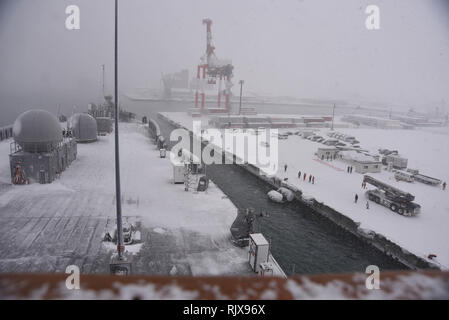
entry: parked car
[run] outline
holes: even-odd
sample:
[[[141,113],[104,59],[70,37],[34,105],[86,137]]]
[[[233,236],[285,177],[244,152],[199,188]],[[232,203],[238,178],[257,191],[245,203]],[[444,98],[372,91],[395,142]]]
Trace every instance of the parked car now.
[[[346,136],[342,139],[346,142],[352,143],[355,139],[356,141],[355,137],[351,136]]]
[[[328,139],[324,141],[323,144],[330,146],[332,146],[336,145],[339,141],[336,139]]]

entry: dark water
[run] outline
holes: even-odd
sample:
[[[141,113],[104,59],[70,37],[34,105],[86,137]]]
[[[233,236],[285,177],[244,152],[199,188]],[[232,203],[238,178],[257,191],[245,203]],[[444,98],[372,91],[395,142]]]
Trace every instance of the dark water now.
[[[382,270],[388,269],[390,270],[405,269],[406,267],[373,247],[335,225],[309,208],[296,201],[291,203],[283,204],[274,203],[268,200],[266,194],[272,188],[237,165],[213,165],[207,167],[207,174],[223,191],[238,208],[254,208],[256,212],[265,211],[270,216],[263,218],[260,222],[261,230],[271,242],[273,254],[287,274],[294,273],[333,273],[359,271],[364,272],[368,265],[377,265]],[[157,119],[157,112],[164,111],[185,111],[188,107],[181,103],[167,102],[141,102],[127,101],[126,106],[140,116],[146,115],[158,120],[163,135],[167,138],[174,127],[163,120]],[[279,113],[320,113],[310,107],[287,107],[278,109]],[[269,110],[259,110],[259,112],[269,112]]]
[[[301,203],[297,201],[291,203],[281,204],[274,203],[268,200],[266,194],[272,188],[268,185],[239,166],[233,165],[212,165],[207,168],[208,175],[229,197],[237,207],[242,208],[253,207],[257,212],[266,211],[269,216],[261,220],[261,231],[271,242],[273,254],[285,271],[290,273],[294,267],[295,273],[325,273],[357,271],[364,271],[369,264],[377,265],[381,269],[404,269],[404,266],[351,234],[343,230]]]

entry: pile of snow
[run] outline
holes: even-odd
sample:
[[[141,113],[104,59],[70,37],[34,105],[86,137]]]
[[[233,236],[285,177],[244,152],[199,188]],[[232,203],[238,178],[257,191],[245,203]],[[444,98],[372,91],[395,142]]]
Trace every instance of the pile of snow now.
[[[267,195],[272,201],[280,203],[283,202],[283,196],[280,192],[273,190],[272,190],[268,192]]]
[[[285,200],[290,202],[291,201],[294,199],[294,195],[292,191],[287,188],[283,187],[282,187],[278,189],[278,192],[281,193]]]
[[[166,231],[162,228],[156,227],[158,228],[154,228],[153,231],[160,234],[164,234]]]

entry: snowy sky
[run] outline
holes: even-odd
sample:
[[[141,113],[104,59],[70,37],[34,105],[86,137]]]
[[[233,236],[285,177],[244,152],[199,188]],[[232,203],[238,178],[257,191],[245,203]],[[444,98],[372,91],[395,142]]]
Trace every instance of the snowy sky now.
[[[120,2],[119,71],[122,90],[138,87],[159,87],[161,73],[178,71],[183,68],[193,71],[205,49],[205,27],[200,23],[206,16],[213,20],[212,32],[218,58],[232,59],[234,65],[235,83],[245,78],[245,90],[263,94],[286,95],[307,98],[370,101],[410,105],[418,109],[441,107],[449,108],[449,1],[441,0],[372,0],[368,1],[358,0],[333,1],[329,0],[285,0],[281,1],[259,0],[188,0],[141,0],[125,1]],[[97,101],[101,95],[101,64],[106,64],[107,90],[112,92],[113,68],[113,18],[114,6],[112,0],[0,0],[0,116],[11,108],[27,108],[30,104],[55,107],[59,102],[66,105]],[[81,12],[81,30],[70,31],[65,28],[65,7],[72,4],[78,5]],[[380,7],[380,30],[368,31],[365,26],[365,9],[370,3]]]

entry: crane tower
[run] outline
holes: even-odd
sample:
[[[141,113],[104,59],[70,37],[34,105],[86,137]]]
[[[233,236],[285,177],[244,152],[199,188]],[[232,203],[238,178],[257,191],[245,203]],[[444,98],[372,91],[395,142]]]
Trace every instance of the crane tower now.
[[[201,111],[204,112],[205,96],[205,84],[216,84],[218,79],[218,99],[217,103],[218,109],[223,112],[227,112],[230,107],[230,96],[232,84],[231,80],[233,76],[233,66],[231,60],[226,60],[218,59],[215,53],[215,48],[212,42],[212,33],[211,31],[212,19],[203,19],[202,23],[206,25],[206,52],[200,59],[200,63],[197,68],[197,86],[195,94],[195,108],[198,108],[199,99],[199,95],[201,95]],[[224,108],[221,108],[221,99],[223,95],[225,99]],[[224,89],[221,88],[224,81]]]

